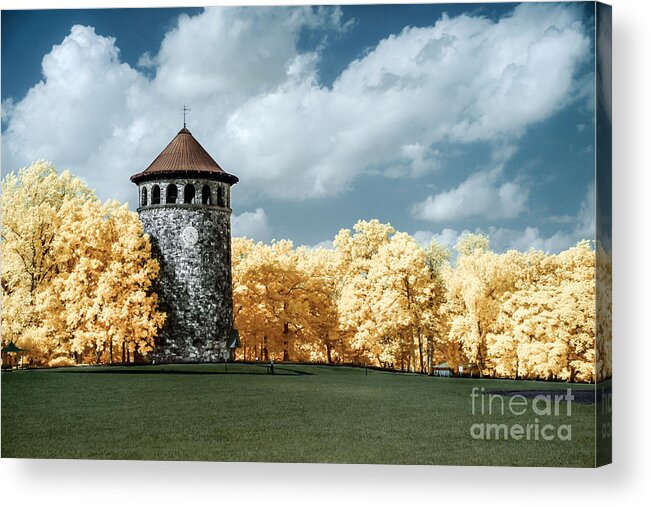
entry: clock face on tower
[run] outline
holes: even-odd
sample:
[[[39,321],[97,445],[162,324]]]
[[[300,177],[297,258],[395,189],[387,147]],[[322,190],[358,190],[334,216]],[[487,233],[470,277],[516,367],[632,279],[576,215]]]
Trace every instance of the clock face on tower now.
[[[197,229],[192,226],[187,226],[182,232],[182,238],[186,246],[192,246],[196,244],[198,240],[198,233]]]

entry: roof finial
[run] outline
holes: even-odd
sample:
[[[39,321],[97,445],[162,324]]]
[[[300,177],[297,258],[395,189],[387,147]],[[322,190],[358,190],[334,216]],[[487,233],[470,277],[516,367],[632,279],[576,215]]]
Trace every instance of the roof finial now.
[[[184,122],[183,127],[185,130],[186,126],[186,112],[190,112],[191,110],[189,107],[188,109],[184,103],[182,110],[183,112],[183,120]]]

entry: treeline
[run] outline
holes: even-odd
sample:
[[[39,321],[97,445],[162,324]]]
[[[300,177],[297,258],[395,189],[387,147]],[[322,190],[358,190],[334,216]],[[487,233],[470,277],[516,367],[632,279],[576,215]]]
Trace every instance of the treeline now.
[[[158,262],[151,258],[150,242],[144,234],[137,214],[114,202],[101,203],[90,188],[66,171],[59,174],[49,162],[41,161],[5,178],[2,185],[2,346],[12,341],[27,351],[26,358],[30,365],[55,366],[89,363],[127,362],[144,357],[153,347],[156,334],[164,322],[165,315],[157,310],[157,296],[150,290],[158,272]]]
[[[431,374],[440,363],[489,376],[586,382],[611,376],[610,341],[595,342],[595,325],[603,337],[610,338],[610,258],[599,248],[598,284],[605,289],[595,295],[595,251],[587,240],[557,255],[537,251],[493,253],[485,236],[470,234],[461,237],[453,253],[435,241],[424,247],[412,237],[378,221],[359,221],[352,230],[340,230],[331,249],[296,247],[286,240],[263,244],[240,238],[232,240],[234,325],[239,330],[242,346],[237,352],[237,359],[365,364]],[[152,286],[159,269],[137,214],[114,202],[101,203],[84,183],[67,172],[58,173],[51,164],[42,161],[5,178],[2,185],[2,346],[12,341],[27,351],[29,364],[53,366],[73,364],[145,361],[165,320]],[[595,303],[603,310],[595,323]]]
[[[595,252],[587,240],[555,256],[541,251],[493,253],[486,235],[463,235],[455,247],[456,259],[450,262],[451,252],[434,241],[425,248],[407,234],[395,231],[391,226],[375,220],[357,222],[352,231],[344,229],[334,238],[334,249],[294,248],[290,241],[277,241],[269,245],[239,238],[233,239],[234,316],[243,343],[236,356],[242,360],[273,360],[366,364],[432,374],[436,366],[445,362],[455,373],[459,367],[489,376],[526,379],[562,380],[588,382],[610,375],[610,356],[595,357]]]

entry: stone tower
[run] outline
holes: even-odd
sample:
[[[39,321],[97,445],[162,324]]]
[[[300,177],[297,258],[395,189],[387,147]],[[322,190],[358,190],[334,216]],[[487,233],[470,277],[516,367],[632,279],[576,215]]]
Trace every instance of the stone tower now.
[[[131,181],[139,186],[139,215],[145,231],[151,236],[154,253],[161,264],[157,288],[162,308],[167,314],[166,324],[159,334],[153,356],[155,362],[216,362],[228,357],[227,342],[232,326],[231,226],[230,187],[239,181],[237,177],[224,171],[184,126],[170,143],[144,171],[131,177]]]

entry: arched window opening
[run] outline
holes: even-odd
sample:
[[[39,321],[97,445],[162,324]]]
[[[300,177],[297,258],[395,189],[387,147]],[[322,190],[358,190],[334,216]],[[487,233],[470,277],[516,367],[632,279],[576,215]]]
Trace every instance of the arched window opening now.
[[[160,204],[160,188],[157,184],[152,187],[152,204]]]
[[[141,206],[146,206],[147,204],[147,188],[145,187],[142,188],[141,199]]]
[[[212,203],[211,194],[211,190],[209,186],[210,185],[204,185],[202,188],[202,204],[209,205],[213,204]]]
[[[219,207],[223,207],[225,206],[224,197],[224,191],[222,187],[220,186],[218,187],[217,198],[217,204]]]
[[[194,203],[195,195],[195,189],[194,185],[190,184],[186,184],[184,188],[184,203],[188,204],[193,203]]]
[[[177,202],[178,192],[177,186],[175,184],[171,184],[167,186],[166,197],[166,203],[169,204],[174,204]]]

